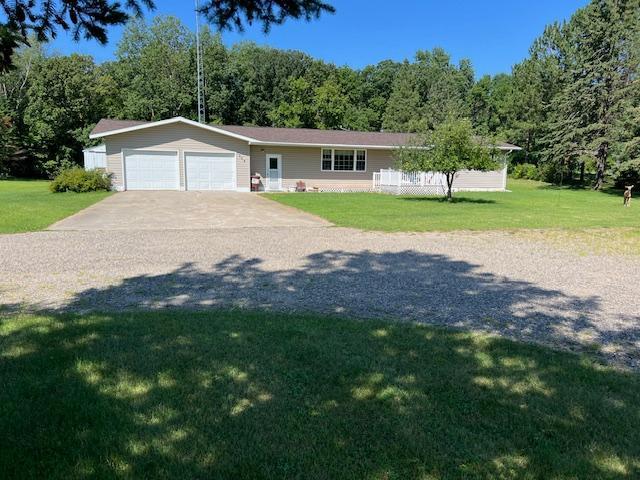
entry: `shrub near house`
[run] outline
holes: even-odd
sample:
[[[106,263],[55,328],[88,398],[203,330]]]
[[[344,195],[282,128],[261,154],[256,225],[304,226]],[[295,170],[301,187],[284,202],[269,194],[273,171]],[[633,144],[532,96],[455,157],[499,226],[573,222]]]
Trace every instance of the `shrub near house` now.
[[[62,170],[51,183],[50,188],[52,192],[75,192],[79,193],[95,191],[111,191],[111,179],[110,175],[98,170],[85,170],[79,167],[69,168],[71,169]]]
[[[511,176],[516,179],[536,180],[540,180],[540,173],[537,166],[533,164],[527,163],[522,163],[514,166]]]

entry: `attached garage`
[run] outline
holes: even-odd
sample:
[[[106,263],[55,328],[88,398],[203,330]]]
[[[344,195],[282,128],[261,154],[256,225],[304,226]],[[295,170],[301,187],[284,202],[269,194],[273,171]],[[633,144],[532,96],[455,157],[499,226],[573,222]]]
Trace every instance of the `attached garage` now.
[[[193,153],[185,152],[184,156],[185,162],[186,190],[212,190],[216,191],[235,190],[237,186],[236,163],[236,158],[235,154],[213,153]]]
[[[129,190],[178,190],[180,186],[179,157],[177,152],[161,151],[131,150],[124,150],[123,153],[125,188]]]

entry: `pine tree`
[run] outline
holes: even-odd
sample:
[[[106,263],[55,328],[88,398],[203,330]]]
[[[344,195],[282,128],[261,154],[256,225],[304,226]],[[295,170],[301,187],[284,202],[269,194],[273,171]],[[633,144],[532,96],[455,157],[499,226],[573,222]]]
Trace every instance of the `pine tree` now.
[[[627,85],[622,91],[620,104],[620,114],[616,123],[613,128],[614,146],[612,155],[615,162],[612,169],[612,176],[616,186],[621,187],[640,184],[640,79],[638,75],[640,64],[640,27],[631,25],[631,34],[628,37],[630,55],[628,61],[629,68],[627,74],[630,78]]]
[[[604,182],[615,132],[626,100],[625,93],[638,67],[631,64],[631,40],[638,25],[639,2],[635,0],[596,0],[575,14],[568,23],[557,29],[552,39],[563,71],[563,88],[552,101],[550,120],[550,133],[547,138],[546,158],[557,161],[562,169],[578,155],[585,154],[594,155],[596,162],[595,190],[602,188]]]
[[[420,96],[417,89],[417,82],[412,67],[407,63],[405,63],[398,74],[394,82],[392,92],[389,98],[383,119],[383,129],[388,131],[405,132],[412,132],[421,130],[421,113]]]

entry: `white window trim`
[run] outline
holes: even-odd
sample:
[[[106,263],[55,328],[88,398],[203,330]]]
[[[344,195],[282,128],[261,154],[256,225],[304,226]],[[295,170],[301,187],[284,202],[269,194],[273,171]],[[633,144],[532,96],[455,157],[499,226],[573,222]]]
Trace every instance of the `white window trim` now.
[[[328,147],[324,147],[320,149],[320,172],[344,172],[363,173],[367,173],[368,161],[368,154],[367,149],[362,148]],[[335,170],[334,166],[335,164],[335,150],[349,150],[353,151],[354,155],[354,164],[352,170]],[[331,150],[331,170],[323,169],[323,152],[326,150]],[[365,166],[364,170],[356,170],[356,165],[358,161],[357,156],[357,151],[364,151],[365,155],[364,162],[365,162]]]

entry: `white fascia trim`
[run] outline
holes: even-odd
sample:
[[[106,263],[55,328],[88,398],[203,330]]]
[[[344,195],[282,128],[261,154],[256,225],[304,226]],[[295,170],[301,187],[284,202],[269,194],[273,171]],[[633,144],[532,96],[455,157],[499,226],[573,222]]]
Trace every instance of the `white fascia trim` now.
[[[182,123],[235,138],[249,142],[255,141],[255,139],[227,131],[219,128],[204,124],[181,117],[174,117],[174,118],[128,127],[90,135],[89,138],[94,139],[119,134],[155,127],[177,123]]]
[[[368,149],[372,150],[377,149],[383,150],[398,149],[402,146],[394,145],[368,145],[346,144],[307,143],[289,142],[268,142],[264,141],[250,140],[248,145],[263,146],[293,146],[304,147],[327,148],[363,149]],[[521,150],[521,147],[507,147],[499,146],[495,149],[510,152],[514,150]]]
[[[259,146],[291,146],[306,147],[329,148],[361,149],[396,149],[401,147],[399,146],[362,145],[350,144],[343,144],[311,143],[285,142],[276,142],[254,141],[250,141],[249,144]]]

